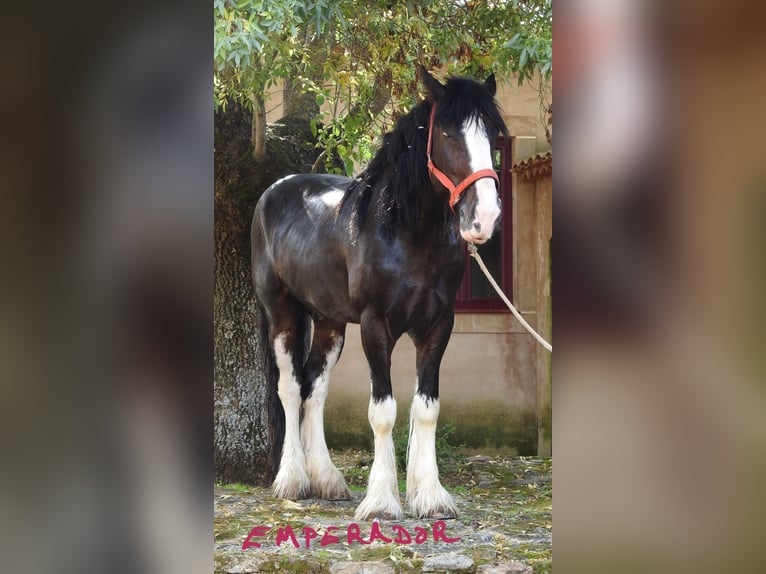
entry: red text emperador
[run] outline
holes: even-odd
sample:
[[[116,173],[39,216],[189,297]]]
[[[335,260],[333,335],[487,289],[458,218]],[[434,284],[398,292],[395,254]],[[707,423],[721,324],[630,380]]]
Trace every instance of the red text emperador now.
[[[412,533],[403,526],[395,524],[390,527],[391,537],[384,534],[378,522],[372,522],[369,538],[363,538],[359,525],[355,523],[349,524],[344,530],[336,526],[327,526],[320,535],[314,528],[307,526],[299,529],[300,537],[289,524],[276,530],[275,543],[277,547],[289,542],[296,548],[311,548],[312,543],[317,544],[321,547],[343,543],[350,545],[356,544],[367,545],[377,541],[389,544],[407,545],[412,544],[423,544],[430,538],[435,542],[455,543],[462,539],[458,537],[449,537],[446,532],[446,523],[441,520],[435,522],[431,528],[426,528],[415,526]],[[263,545],[257,541],[268,536],[273,529],[267,526],[255,526],[248,534],[242,545],[243,550],[250,548],[259,548]]]

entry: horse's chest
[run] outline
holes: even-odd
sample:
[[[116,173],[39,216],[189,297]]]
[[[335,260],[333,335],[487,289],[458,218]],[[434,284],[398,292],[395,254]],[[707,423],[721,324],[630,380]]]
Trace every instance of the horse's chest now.
[[[449,303],[449,292],[443,284],[433,285],[429,284],[415,285],[410,285],[408,291],[404,299],[414,311],[414,314],[433,315],[440,314]]]
[[[430,331],[431,327],[437,322],[451,306],[454,300],[454,294],[443,280],[436,282],[427,281],[421,282],[411,279],[407,281],[398,282],[396,289],[390,293],[385,305],[385,314],[391,333],[395,335],[406,332],[415,333],[424,333]]]
[[[445,245],[443,249],[424,250],[421,245],[416,249],[411,245],[404,243],[385,244],[376,244],[358,252],[350,268],[350,282],[352,301],[360,315],[365,308],[373,307],[376,313],[384,315],[399,326],[394,331],[403,331],[440,317],[452,304],[462,276],[463,262],[456,245]]]
[[[397,274],[389,302],[389,308],[392,312],[412,321],[427,321],[432,318],[439,317],[452,303],[459,285],[462,266],[449,265],[447,261],[435,261],[429,262],[424,260],[408,266],[402,272]]]

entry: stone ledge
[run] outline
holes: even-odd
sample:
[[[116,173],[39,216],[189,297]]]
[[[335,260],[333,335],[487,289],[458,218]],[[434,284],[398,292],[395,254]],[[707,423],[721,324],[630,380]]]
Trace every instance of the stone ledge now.
[[[477,574],[532,574],[533,570],[531,566],[519,562],[511,562],[496,564],[488,564],[480,566],[477,570]]]
[[[423,563],[421,572],[425,573],[446,572],[475,572],[474,561],[469,557],[465,555],[456,553],[447,553],[425,558]]]
[[[329,567],[330,574],[395,574],[395,569],[391,566],[382,562],[373,562],[332,562]]]

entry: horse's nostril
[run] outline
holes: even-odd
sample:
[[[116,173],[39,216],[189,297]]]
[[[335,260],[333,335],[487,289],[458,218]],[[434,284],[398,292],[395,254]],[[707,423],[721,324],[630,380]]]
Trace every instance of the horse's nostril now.
[[[477,221],[473,223],[473,227],[476,231],[480,231],[481,229],[481,223]]]

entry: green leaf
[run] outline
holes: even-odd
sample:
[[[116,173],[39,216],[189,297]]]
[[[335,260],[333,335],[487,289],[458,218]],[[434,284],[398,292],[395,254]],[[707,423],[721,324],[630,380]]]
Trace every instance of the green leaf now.
[[[527,49],[526,47],[522,49],[519,59],[519,69],[523,69],[528,59],[529,53],[528,55]]]
[[[325,102],[325,97],[323,94],[319,93],[320,94],[317,94],[315,99],[316,103],[318,106],[322,106]]]

